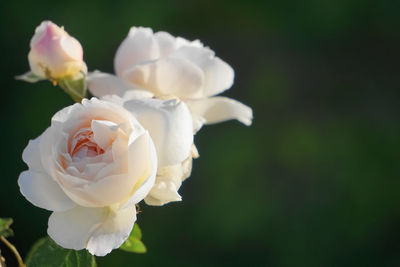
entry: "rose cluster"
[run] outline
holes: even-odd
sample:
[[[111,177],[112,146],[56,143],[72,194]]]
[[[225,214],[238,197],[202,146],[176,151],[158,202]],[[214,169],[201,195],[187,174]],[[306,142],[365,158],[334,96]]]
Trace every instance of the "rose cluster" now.
[[[194,142],[194,136],[204,125],[235,119],[249,126],[252,121],[252,109],[238,101],[218,95],[232,86],[234,78],[234,70],[199,41],[189,41],[180,37],[175,37],[166,32],[153,32],[150,28],[132,27],[116,52],[114,60],[115,75],[98,71],[88,72],[84,62],[82,45],[62,28],[49,21],[44,21],[37,27],[30,44],[31,49],[28,56],[31,71],[17,78],[32,82],[45,79],[59,85],[78,102],[59,111],[53,116],[50,126],[37,138],[30,141],[22,156],[29,169],[21,173],[18,182],[22,194],[35,206],[52,211],[48,224],[48,234],[56,243],[65,248],[78,250],[86,248],[92,255],[102,256],[121,246],[128,237],[136,220],[136,204],[143,200],[148,205],[163,205],[170,202],[181,200],[179,189],[183,181],[191,175],[192,159],[199,157]],[[94,97],[86,99],[86,87]]]

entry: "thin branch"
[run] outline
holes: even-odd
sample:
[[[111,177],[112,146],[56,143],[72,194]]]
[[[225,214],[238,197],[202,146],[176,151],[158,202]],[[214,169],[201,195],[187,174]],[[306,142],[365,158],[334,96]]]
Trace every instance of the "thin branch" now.
[[[15,247],[15,246],[10,243],[4,236],[0,236],[0,238],[9,248],[14,254],[19,264],[19,267],[26,267],[26,266],[23,261],[19,253]]]
[[[5,260],[1,253],[1,249],[0,251],[0,267],[6,267]]]

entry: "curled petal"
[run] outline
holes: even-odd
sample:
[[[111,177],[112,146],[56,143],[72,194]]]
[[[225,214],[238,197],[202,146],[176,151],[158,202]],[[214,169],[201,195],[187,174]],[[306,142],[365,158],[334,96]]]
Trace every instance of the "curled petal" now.
[[[187,104],[195,119],[200,120],[204,120],[205,124],[212,124],[221,122],[233,119],[235,119],[248,126],[251,125],[253,116],[251,108],[243,104],[238,101],[225,97],[213,97],[209,98],[195,100],[190,100],[186,101]],[[200,127],[202,124],[200,122]]]
[[[146,204],[155,206],[159,206],[175,201],[181,201],[181,197],[178,192],[183,180],[190,176],[191,171],[192,167],[192,156],[190,156],[180,164],[164,167],[158,170],[156,182],[152,189],[145,199]]]
[[[181,197],[178,192],[179,187],[177,188],[176,184],[175,184],[171,181],[160,181],[156,182],[152,189],[150,193],[145,199],[146,204],[154,206],[161,206],[167,203],[177,201],[181,201]]]

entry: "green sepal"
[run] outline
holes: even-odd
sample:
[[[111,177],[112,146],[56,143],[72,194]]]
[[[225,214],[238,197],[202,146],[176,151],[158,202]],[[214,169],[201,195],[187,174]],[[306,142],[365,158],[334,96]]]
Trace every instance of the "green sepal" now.
[[[86,77],[86,73],[82,71],[71,77],[63,78],[64,79],[55,80],[54,83],[57,84],[69,95],[77,102],[80,103],[82,99],[86,97],[87,91]]]
[[[15,79],[20,80],[22,80],[31,83],[35,83],[42,80],[46,80],[45,79],[37,75],[30,71],[21,75],[15,76]]]
[[[135,223],[133,228],[127,240],[121,245],[120,249],[128,252],[139,253],[146,253],[147,250],[145,246],[141,240],[142,236],[142,233],[137,223]]]

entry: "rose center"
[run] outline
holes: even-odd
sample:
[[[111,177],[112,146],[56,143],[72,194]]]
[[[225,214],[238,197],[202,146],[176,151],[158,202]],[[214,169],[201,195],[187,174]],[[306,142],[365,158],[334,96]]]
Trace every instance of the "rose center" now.
[[[95,140],[94,142],[93,131],[89,128],[83,128],[76,133],[73,138],[72,141],[69,151],[70,154],[73,159],[81,159],[85,157],[94,157],[104,153],[104,150],[96,144]]]

